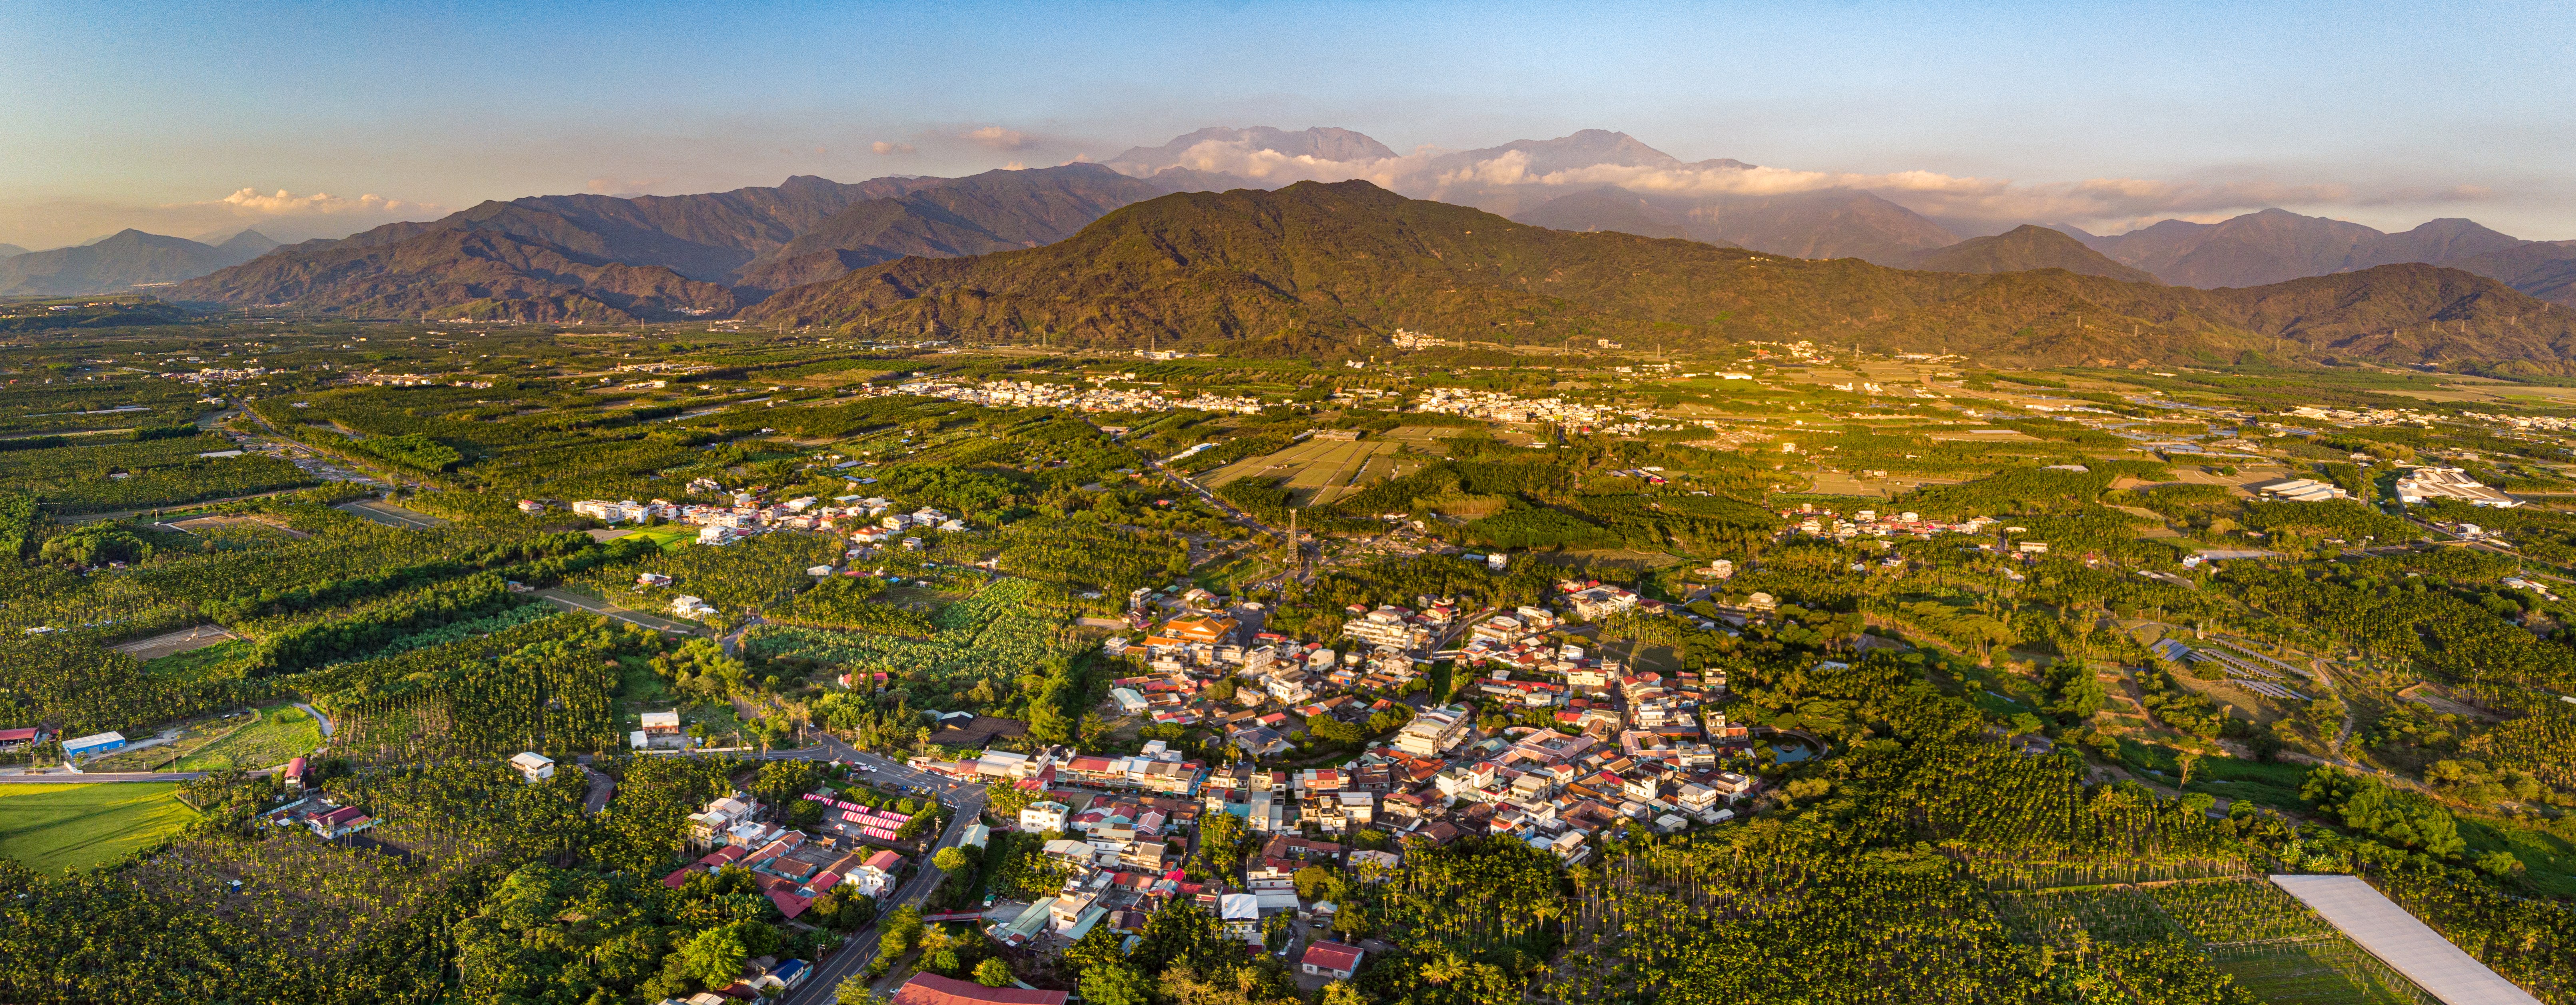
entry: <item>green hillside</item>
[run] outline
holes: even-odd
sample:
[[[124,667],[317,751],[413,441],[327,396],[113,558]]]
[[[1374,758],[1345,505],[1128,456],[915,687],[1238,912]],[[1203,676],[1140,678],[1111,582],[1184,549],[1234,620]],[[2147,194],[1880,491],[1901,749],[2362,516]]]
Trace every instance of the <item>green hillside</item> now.
[[[2291,358],[2331,355],[2401,361],[2509,357],[2562,366],[2572,334],[2567,316],[2489,279],[2425,265],[2396,265],[2245,289],[2202,291],[2051,271],[1975,275],[1894,270],[1853,259],[1799,260],[1681,240],[1544,230],[1463,207],[1403,198],[1361,181],[1166,196],[1114,212],[1057,245],[969,258],[902,260],[778,294],[747,312],[755,320],[912,336],[1036,340],[1064,346],[1187,345],[1257,351],[1264,343],[1301,352],[1369,352],[1398,327],[1459,339],[1551,346],[1604,337],[1638,349],[1703,347],[1750,340],[1805,340],[1877,350],[1970,352],[2001,362],[2045,364],[2231,359],[2249,350]]]

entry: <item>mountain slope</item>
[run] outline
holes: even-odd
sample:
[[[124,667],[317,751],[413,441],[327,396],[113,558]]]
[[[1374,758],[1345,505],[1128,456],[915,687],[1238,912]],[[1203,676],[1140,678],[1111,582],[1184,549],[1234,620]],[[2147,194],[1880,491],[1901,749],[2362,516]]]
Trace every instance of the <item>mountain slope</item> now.
[[[1510,217],[1518,222],[1570,231],[1611,231],[1657,237],[1673,236],[1803,258],[1858,258],[1894,265],[1924,252],[1950,245],[1956,237],[1905,208],[1864,192],[1842,189],[1769,196],[1674,197],[1642,194],[1612,185],[1560,196]]]
[[[560,195],[487,202],[435,221],[389,224],[336,241],[309,241],[174,289],[177,300],[221,303],[292,303],[325,309],[403,315],[460,310],[552,319],[630,313],[639,319],[729,311],[738,303],[723,285],[740,282],[751,300],[771,289],[834,278],[854,268],[905,255],[971,254],[1055,240],[1110,209],[1169,190],[1086,164],[1030,171],[996,171],[966,179],[888,177],[850,185],[808,176],[791,177],[779,186],[686,196]]]
[[[27,249],[12,244],[0,243],[0,258],[7,258],[28,253]]]
[[[1625,133],[1596,129],[1426,157],[1399,158],[1386,145],[1347,130],[1309,130],[1302,133],[1257,129],[1203,129],[1156,148],[1134,148],[1108,163],[1126,174],[1164,179],[1155,172],[1190,172],[1189,184],[1166,186],[1169,191],[1272,187],[1271,175],[1374,178],[1405,196],[1468,206],[1553,229],[1677,236],[1810,258],[1859,257],[1882,262],[1956,242],[1956,236],[1902,206],[1862,191],[1832,190],[1765,196],[1710,194],[1707,182],[1750,169],[1753,165],[1725,158],[1686,163]],[[1239,173],[1231,183],[1208,177],[1227,170]],[[1611,200],[1597,194],[1606,186],[1622,194]]]
[[[2456,260],[2455,267],[2499,280],[2526,294],[2562,305],[2576,306],[2576,240],[2549,242],[2528,242]]]
[[[1055,345],[1121,346],[1146,343],[1326,355],[1369,350],[1396,326],[1474,340],[1543,345],[1596,336],[1674,347],[1790,337],[1898,351],[1967,351],[1990,363],[2222,359],[2247,351],[2352,355],[2386,359],[2523,358],[2561,367],[2575,341],[2568,318],[2492,280],[2453,270],[2401,264],[2253,289],[2197,291],[2052,270],[1985,275],[1904,271],[1853,260],[1787,260],[1697,242],[1530,227],[1463,207],[1406,199],[1363,182],[1306,183],[1279,190],[1172,195],[1120,209],[1056,245],[968,258],[900,260],[776,295],[748,312],[755,319],[891,334],[1020,340],[1046,331]]]
[[[1617,186],[1605,186],[1597,189],[1562,196],[1513,217],[1515,222],[1553,229],[1578,232],[1611,231],[1651,237],[1692,238],[1691,231],[1646,199]]]
[[[1857,258],[1889,265],[1911,254],[1944,247],[1956,241],[1956,236],[1902,206],[1866,192],[1848,189],[1830,189],[1784,195],[1717,197],[1699,200],[1688,213],[1694,236],[1720,239],[1752,249],[1803,258]]]
[[[129,291],[139,284],[168,284],[193,278],[251,259],[275,244],[249,231],[217,248],[194,241],[128,229],[89,244],[16,255],[0,260],[0,295],[64,295]]]
[[[2082,275],[2103,276],[2127,282],[2155,283],[2159,280],[2148,272],[2119,264],[2058,229],[2025,224],[2005,234],[1976,238],[1908,257],[1895,264],[1918,270],[1971,273],[2004,273],[2056,268]]]
[[[1167,192],[1158,183],[1127,177],[1099,164],[1073,164],[1055,168],[992,171],[889,198],[868,200],[840,210],[742,270],[738,285],[758,290],[774,290],[835,277],[854,268],[909,255],[951,257],[1033,246],[1063,239],[1108,211]]]
[[[179,285],[172,294],[180,300],[234,303],[292,303],[359,316],[418,316],[547,321],[619,322],[729,312],[737,306],[733,295],[722,286],[689,279],[666,267],[632,265],[497,230],[442,229],[390,244],[325,248],[289,255],[276,255]]]
[[[2385,264],[2415,262],[2439,265],[2452,265],[2462,260],[2528,243],[2462,218],[2443,218],[2429,221],[2405,232],[2368,238],[2357,244],[2347,255],[2342,269],[2360,269]]]

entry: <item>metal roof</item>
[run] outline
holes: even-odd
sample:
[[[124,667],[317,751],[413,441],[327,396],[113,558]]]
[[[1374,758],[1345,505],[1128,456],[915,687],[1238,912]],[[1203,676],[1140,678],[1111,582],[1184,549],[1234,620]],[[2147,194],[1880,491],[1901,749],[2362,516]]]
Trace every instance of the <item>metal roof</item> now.
[[[2540,1005],[2539,1000],[2469,956],[2358,877],[2345,875],[2275,875],[2269,879],[2304,903],[2369,952],[2447,1005]]]

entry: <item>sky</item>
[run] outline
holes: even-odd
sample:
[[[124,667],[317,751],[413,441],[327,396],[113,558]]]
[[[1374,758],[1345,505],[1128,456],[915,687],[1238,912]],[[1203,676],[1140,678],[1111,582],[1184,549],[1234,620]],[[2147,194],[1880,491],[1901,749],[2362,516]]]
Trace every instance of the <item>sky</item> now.
[[[1807,183],[1866,186],[1966,234],[2053,221],[2114,233],[2168,217],[2210,221],[2270,205],[2399,231],[2434,217],[2467,217],[2521,238],[2576,237],[2576,4],[1526,4],[1506,3],[891,4],[410,2],[397,4],[11,0],[1,5],[0,116],[0,242],[41,250],[135,228],[196,239],[253,228],[283,240],[342,235],[398,219],[429,219],[491,199],[574,192],[675,194],[774,184],[794,173],[846,180],[1101,160],[1205,126],[1350,127],[1403,152],[1470,149],[1594,128],[1622,131],[1686,161],[1733,157]]]

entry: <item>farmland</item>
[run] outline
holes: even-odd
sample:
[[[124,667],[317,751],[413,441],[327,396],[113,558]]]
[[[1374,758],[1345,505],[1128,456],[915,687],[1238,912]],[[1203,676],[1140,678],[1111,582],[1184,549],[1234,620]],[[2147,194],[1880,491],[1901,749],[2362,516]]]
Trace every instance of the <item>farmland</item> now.
[[[179,771],[211,771],[227,768],[253,770],[281,765],[295,757],[311,752],[322,740],[319,724],[311,714],[291,704],[281,703],[259,709],[259,720],[236,731],[182,759],[171,769]]]
[[[63,874],[92,867],[148,846],[176,830],[196,814],[174,798],[179,783],[0,784],[0,853],[40,871]]]
[[[1215,486],[1246,478],[1278,480],[1297,497],[1297,506],[1329,504],[1372,482],[1405,474],[1420,466],[1420,462],[1399,457],[1403,445],[1389,440],[1338,441],[1317,438],[1300,442],[1268,454],[1239,460],[1200,477],[1203,484]]]
[[[923,693],[941,695],[969,691],[981,682],[999,692],[1012,680],[1071,650],[1060,619],[1030,604],[1041,588],[1030,581],[1003,578],[983,587],[967,598],[943,607],[932,619],[935,630],[928,640],[790,626],[758,626],[746,638],[746,646],[763,655],[803,657],[853,669],[880,670]]]

